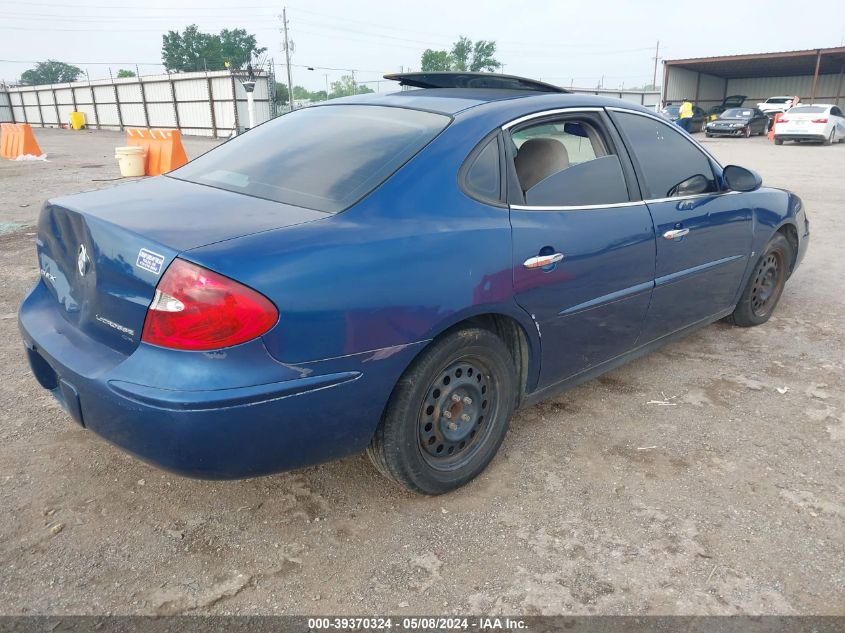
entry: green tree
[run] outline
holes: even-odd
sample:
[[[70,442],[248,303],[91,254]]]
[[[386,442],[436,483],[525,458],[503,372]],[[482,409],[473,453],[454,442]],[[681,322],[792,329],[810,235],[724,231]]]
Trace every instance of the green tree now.
[[[447,71],[451,69],[452,58],[447,51],[443,50],[436,51],[431,49],[427,49],[422,53],[421,64],[421,70],[424,72]]]
[[[245,65],[253,57],[265,52],[267,48],[257,48],[255,35],[248,35],[244,29],[223,30],[218,34],[202,33],[196,25],[191,25],[182,32],[170,31],[162,37],[162,61],[168,71],[184,71],[221,70],[228,67],[237,69]]]
[[[495,57],[496,49],[496,45],[495,41],[479,40],[474,42],[472,55],[469,70],[475,72],[480,72],[485,71],[492,72],[499,68],[501,64]]]
[[[277,104],[284,105],[288,105],[289,97],[287,85],[285,83],[277,82],[275,85],[275,100]]]
[[[133,71],[125,69],[119,69],[116,76],[118,78],[127,78],[136,77],[136,73]]]
[[[35,67],[24,72],[21,76],[21,82],[26,85],[39,85],[57,83],[63,83],[76,81],[83,71],[76,66],[54,60],[48,60],[44,62],[38,62]]]
[[[500,62],[495,58],[496,48],[496,42],[491,40],[479,40],[474,42],[466,36],[461,36],[453,45],[451,51],[426,49],[423,53],[421,59],[421,70],[426,72],[439,71],[479,72],[484,71],[492,72],[501,66]]]
[[[222,55],[225,62],[229,62],[229,67],[237,69],[246,65],[252,57],[258,56],[267,51],[266,47],[258,48],[256,40],[256,36],[248,33],[243,29],[232,29],[234,30],[223,29],[219,35]]]
[[[472,40],[464,36],[460,36],[458,40],[453,45],[451,52],[452,66],[452,70],[459,71],[465,71],[469,70],[470,58],[473,48]]]
[[[370,87],[356,83],[351,75],[342,75],[339,81],[332,82],[329,98],[335,98],[357,94],[370,93],[375,92]]]

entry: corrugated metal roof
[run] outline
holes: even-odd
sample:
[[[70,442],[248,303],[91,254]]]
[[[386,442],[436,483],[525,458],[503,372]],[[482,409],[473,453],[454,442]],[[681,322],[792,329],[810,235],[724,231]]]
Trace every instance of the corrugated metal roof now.
[[[838,74],[845,66],[845,47],[836,47],[788,51],[668,60],[664,62],[667,67],[677,67],[730,79],[737,78],[771,77],[815,74],[817,60],[819,64],[819,74]]]

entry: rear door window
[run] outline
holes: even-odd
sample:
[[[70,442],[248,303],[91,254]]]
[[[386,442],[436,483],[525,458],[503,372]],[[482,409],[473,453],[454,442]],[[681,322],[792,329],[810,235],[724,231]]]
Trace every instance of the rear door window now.
[[[559,120],[548,121],[520,128],[511,134],[515,169],[527,206],[562,207],[596,206],[628,202],[630,198],[620,160],[594,120],[570,116]]]
[[[300,109],[271,121],[216,148],[168,175],[175,178],[298,206],[334,213],[349,207],[374,189],[418,152],[447,126],[451,119],[444,115],[396,107],[352,105],[333,105]]]
[[[645,188],[648,198],[656,199],[714,192],[718,190],[709,158],[682,134],[673,127],[650,116],[617,112],[613,116],[625,138],[629,148],[636,158],[645,181]]]

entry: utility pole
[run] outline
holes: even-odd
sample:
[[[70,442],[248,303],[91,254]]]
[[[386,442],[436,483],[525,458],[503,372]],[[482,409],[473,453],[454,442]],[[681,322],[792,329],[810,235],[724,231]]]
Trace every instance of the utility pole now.
[[[656,83],[657,71],[659,56],[659,40],[657,40],[654,59],[654,65],[653,74],[652,87],[656,89]]]
[[[283,15],[284,49],[286,58],[287,78],[289,102],[290,110],[294,109],[294,102],[291,69],[290,52],[291,48],[288,33],[288,22],[286,16],[286,7],[283,7]]]

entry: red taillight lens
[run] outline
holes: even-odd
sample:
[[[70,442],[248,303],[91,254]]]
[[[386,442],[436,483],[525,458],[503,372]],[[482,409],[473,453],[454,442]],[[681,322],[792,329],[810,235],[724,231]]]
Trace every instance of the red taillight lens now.
[[[813,118],[812,123],[821,123],[823,124],[828,122],[828,118],[820,118],[816,119],[814,119]]]
[[[278,312],[275,306],[263,295],[233,280],[181,259],[175,259],[158,284],[153,301],[148,310],[141,339],[145,342],[164,347],[185,350],[210,350],[232,346],[251,340],[267,332],[278,320]]]
[[[788,122],[788,119],[784,118],[780,118],[775,120],[775,123],[783,123]]]

